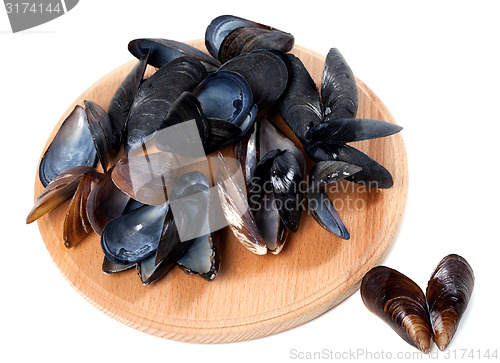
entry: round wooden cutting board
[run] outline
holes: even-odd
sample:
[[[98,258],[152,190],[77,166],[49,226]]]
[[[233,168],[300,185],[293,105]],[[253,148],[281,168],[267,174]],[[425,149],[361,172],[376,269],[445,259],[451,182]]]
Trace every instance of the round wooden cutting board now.
[[[340,182],[336,192],[329,194],[351,235],[350,241],[343,240],[327,232],[305,211],[299,231],[289,236],[286,246],[280,254],[260,256],[252,254],[237,241],[227,227],[221,234],[220,271],[213,283],[196,276],[188,276],[176,268],[160,281],[149,286],[143,286],[134,269],[112,275],[102,274],[101,267],[103,257],[99,237],[93,233],[73,249],[67,249],[62,242],[63,220],[68,203],[64,204],[38,220],[41,235],[52,258],[70,284],[88,301],[100,310],[129,326],[154,335],[175,340],[200,343],[234,342],[258,338],[290,329],[317,317],[338,304],[356,291],[364,274],[381,260],[395,238],[405,206],[408,184],[408,174],[406,154],[401,133],[385,138],[355,143],[357,147],[386,167],[393,174],[394,186],[386,190],[368,189],[360,185],[344,181]],[[114,92],[136,61],[131,61],[105,76],[87,90],[70,106],[57,125],[47,143],[47,147],[64,119],[77,103],[83,106],[83,100],[91,100],[106,108]],[[358,80],[359,106],[357,117],[377,119],[395,122],[386,107],[366,85]],[[302,60],[316,83],[320,83],[325,57],[297,45],[292,52]],[[269,118],[298,144],[296,139],[277,114]],[[35,198],[43,189],[37,174],[35,185]],[[203,39],[189,43],[205,51]]]

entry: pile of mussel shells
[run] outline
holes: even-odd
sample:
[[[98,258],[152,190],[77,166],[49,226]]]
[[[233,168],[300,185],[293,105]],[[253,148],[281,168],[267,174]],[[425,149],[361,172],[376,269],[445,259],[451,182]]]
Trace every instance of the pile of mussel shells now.
[[[364,276],[361,286],[361,295],[364,303],[369,310],[378,316],[396,331],[404,340],[424,353],[429,353],[432,337],[441,351],[445,350],[456,332],[459,323],[469,303],[474,286],[474,273],[468,262],[462,256],[451,254],[442,259],[432,274],[427,286],[425,295],[418,285],[412,280],[403,274],[393,269],[383,266],[375,267]]]
[[[234,16],[224,15],[215,18],[206,29],[205,43],[210,55],[184,43],[165,39],[134,39],[127,47],[138,60],[114,94],[107,108],[90,100],[76,106],[64,121],[42,158],[39,167],[39,178],[44,187],[27,219],[29,224],[70,199],[63,226],[63,240],[66,247],[74,247],[90,233],[99,234],[105,258],[101,269],[106,273],[113,273],[137,267],[142,283],[149,284],[158,280],[176,265],[189,274],[196,274],[209,281],[215,278],[219,265],[219,229],[228,226],[247,249],[256,254],[278,254],[283,248],[289,233],[298,231],[303,210],[307,209],[324,229],[345,240],[351,236],[326,193],[326,186],[342,179],[379,188],[390,188],[394,182],[388,170],[367,155],[346,143],[388,136],[400,131],[401,127],[381,120],[357,119],[358,91],[354,75],[340,52],[333,48],[327,55],[319,91],[301,60],[289,52],[294,47],[294,36],[278,29]],[[209,171],[192,168],[193,164],[229,144],[233,144],[236,166],[219,153]],[[278,112],[304,147],[299,148],[268,120]],[[211,207],[216,201],[225,220],[214,227]],[[316,164],[308,171],[302,149]],[[204,231],[186,238],[193,225]],[[157,68],[149,78],[145,77],[147,66]],[[194,127],[196,138],[190,138],[183,134]]]

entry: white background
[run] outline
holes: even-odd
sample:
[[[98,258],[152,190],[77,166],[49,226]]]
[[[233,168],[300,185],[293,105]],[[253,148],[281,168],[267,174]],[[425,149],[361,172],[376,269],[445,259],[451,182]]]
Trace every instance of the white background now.
[[[294,33],[297,43],[325,55],[331,46],[339,48],[355,73],[382,99],[401,126],[407,149],[410,174],[409,195],[403,224],[393,247],[383,263],[410,276],[424,289],[432,271],[441,258],[450,253],[462,254],[475,269],[476,283],[471,304],[450,347],[462,355],[461,349],[480,351],[500,349],[498,339],[499,197],[499,94],[500,71],[498,10],[492,2],[454,2],[346,1],[305,1],[300,3],[263,1],[112,1],[83,0],[65,16],[31,30],[16,34],[11,33],[5,11],[0,7],[0,48],[1,212],[0,361],[87,361],[122,360],[140,362],[242,361],[263,362],[281,362],[293,359],[292,349],[302,352],[326,349],[341,353],[362,349],[393,354],[417,352],[364,307],[358,292],[336,308],[311,322],[289,331],[255,341],[220,345],[196,345],[163,340],[126,327],[94,308],[72,289],[56,268],[45,248],[36,224],[25,226],[24,220],[32,205],[35,172],[42,148],[59,117],[80,93],[108,72],[132,58],[127,49],[128,40],[139,37],[163,37],[182,41],[202,37],[211,18],[224,13],[238,15]]]

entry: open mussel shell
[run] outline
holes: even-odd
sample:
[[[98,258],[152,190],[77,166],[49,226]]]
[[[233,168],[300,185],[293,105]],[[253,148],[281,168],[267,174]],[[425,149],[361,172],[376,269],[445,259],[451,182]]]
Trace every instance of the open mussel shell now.
[[[90,222],[87,215],[88,198],[92,190],[102,175],[97,173],[90,173],[83,176],[73,197],[69,204],[65,217],[63,225],[63,240],[65,247],[70,248],[74,247],[82,241],[92,230]]]
[[[253,96],[250,87],[243,77],[237,73],[228,71],[218,71],[206,77],[193,92],[201,104],[204,114],[209,118],[224,120],[233,123],[240,128],[247,117],[253,105]]]
[[[128,47],[129,51],[136,57],[139,59],[149,53],[148,63],[157,68],[159,68],[174,59],[183,56],[190,56],[200,61],[205,67],[208,72],[212,72],[216,70],[220,67],[220,63],[215,59],[196,48],[188,44],[172,40],[155,38],[143,38],[130,41]]]
[[[88,124],[99,160],[104,171],[106,171],[110,157],[112,145],[112,126],[108,115],[104,109],[93,101],[84,101],[86,117],[87,117]]]
[[[219,49],[218,58],[221,63],[224,63],[237,56],[243,54],[260,49],[281,51],[285,53],[290,51],[293,47],[294,43],[294,38],[291,34],[272,28],[263,28],[247,26],[234,29],[225,37],[221,44]]]
[[[42,184],[45,187],[60,174],[72,168],[79,166],[85,166],[96,167],[98,158],[85,112],[81,106],[77,105],[70,114],[64,121],[42,158],[39,167],[39,177]]]
[[[137,147],[141,148],[142,143],[153,135],[158,129],[167,115],[170,107],[184,91],[193,91],[196,86],[206,77],[207,73],[205,68],[196,58],[184,56],[173,60],[163,66],[142,84],[137,93],[129,112],[127,123],[127,136],[125,144],[125,151],[128,152],[132,147]]]
[[[370,187],[385,189],[393,187],[393,179],[391,173],[385,168],[369,156],[358,150],[350,146],[340,143],[310,142],[304,145],[304,149],[310,158],[317,162],[331,160],[341,161],[361,167],[363,169],[355,174],[346,178],[347,180]]]
[[[198,275],[208,281],[213,281],[217,274],[219,266],[218,246],[218,237],[216,233],[212,233],[194,239],[185,253],[177,259],[178,266],[187,274],[193,274]]]
[[[329,116],[333,119],[342,118],[355,118],[358,105],[358,91],[356,81],[353,73],[351,69],[340,52],[335,48],[331,48],[326,58],[321,84],[321,97],[325,116]]]
[[[267,248],[259,231],[252,212],[249,207],[247,200],[245,179],[242,172],[238,169],[237,165],[231,165],[219,152],[217,163],[217,187],[222,210],[231,230],[240,243],[254,254],[263,255],[267,253]]]
[[[258,105],[268,104],[279,98],[284,91],[286,87],[288,79],[288,69],[282,58],[273,52],[261,49],[235,57],[223,64],[220,70],[232,71],[241,75],[247,82],[252,90],[253,98],[253,102]]]
[[[130,213],[117,218],[111,221],[107,224],[102,232],[101,239],[101,246],[107,258],[116,263],[121,264],[127,264],[139,262],[144,259],[155,253],[159,242],[166,213],[168,209],[168,202],[160,205],[145,206]]]
[[[62,173],[52,180],[40,194],[35,201],[35,203],[26,220],[27,224],[31,223],[66,201],[72,197],[77,189],[80,182],[84,175],[91,173],[97,173],[94,168],[87,166],[77,166]]]
[[[323,119],[322,108],[319,95],[316,86],[309,73],[299,58],[291,54],[286,54],[290,62],[290,71],[287,88],[277,103],[278,109],[283,119],[300,141],[303,144],[307,142],[306,133],[312,127],[321,123]]]
[[[451,254],[442,259],[433,273],[428,283],[426,294],[428,304],[435,342],[440,350],[445,350],[455,333],[459,323],[469,303],[472,293],[474,285],[474,274],[472,268],[464,258],[455,254]]]
[[[384,266],[379,266],[370,270],[363,278],[360,289],[362,298],[365,305],[370,311],[381,318],[407,342],[424,353],[428,353],[431,341],[431,325],[429,319],[425,297],[422,291],[417,284],[406,276],[395,270]]]
[[[362,169],[355,165],[337,161],[324,161],[315,164],[311,170],[309,184],[307,193],[308,201],[308,210],[318,223],[326,230],[346,240],[350,239],[350,234],[341,219],[333,204],[326,193],[325,188],[328,184],[344,179],[360,171]]]
[[[116,187],[111,177],[113,169],[112,167],[97,183],[92,189],[87,200],[87,213],[88,219],[94,232],[100,236],[106,224],[112,220],[122,215],[130,200],[129,196]]]
[[[136,264],[135,263],[127,264],[124,265],[115,263],[110,260],[105,256],[103,260],[102,267],[102,271],[106,274],[118,273],[119,272],[125,271],[132,268],[136,266]]]
[[[347,118],[333,119],[328,118],[325,122],[319,124],[312,128],[307,132],[306,137],[311,140],[320,141],[327,143],[342,143],[366,140],[384,137],[395,134],[402,130],[401,126],[384,121],[371,119],[345,119]]]
[[[140,59],[125,78],[115,92],[108,106],[108,113],[112,128],[112,143],[111,148],[114,154],[118,153],[122,145],[128,114],[134,100],[136,94],[143,80],[147,64],[148,53],[142,57]]]

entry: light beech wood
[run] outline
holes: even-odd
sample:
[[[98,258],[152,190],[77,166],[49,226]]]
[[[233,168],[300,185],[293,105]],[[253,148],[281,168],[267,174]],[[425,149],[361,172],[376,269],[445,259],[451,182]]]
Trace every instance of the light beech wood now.
[[[401,133],[386,138],[355,143],[357,147],[385,166],[394,176],[394,188],[368,192],[365,188],[345,181],[339,182],[339,192],[330,195],[335,201],[344,222],[351,234],[351,240],[345,241],[329,233],[317,224],[313,217],[304,212],[299,232],[290,234],[286,246],[279,255],[255,256],[237,242],[227,227],[221,234],[221,263],[219,275],[210,283],[196,276],[188,276],[176,268],[160,281],[150,286],[143,286],[134,269],[114,275],[103,275],[101,268],[103,257],[99,237],[93,233],[73,249],[66,249],[62,239],[63,220],[68,203],[63,205],[38,220],[41,235],[51,256],[65,278],[83,297],[97,308],[122,323],[150,334],[174,340],[198,343],[216,343],[249,340],[277,333],[297,326],[317,317],[338,304],[356,291],[364,274],[380,262],[394,240],[403,214],[408,189],[408,169],[405,149]],[[83,105],[83,100],[92,100],[106,108],[114,92],[136,61],[130,61],[99,80],[87,90],[70,106],[54,129],[45,147],[49,144],[62,122],[76,104]],[[363,82],[357,80],[359,91],[358,117],[395,121],[385,106]],[[316,83],[320,83],[325,57],[302,47],[296,45],[292,52],[302,60]],[[271,120],[298,144],[297,140],[276,114]],[[35,197],[43,190],[36,172]],[[203,39],[190,42],[205,51]],[[356,202],[349,207],[348,200]]]

